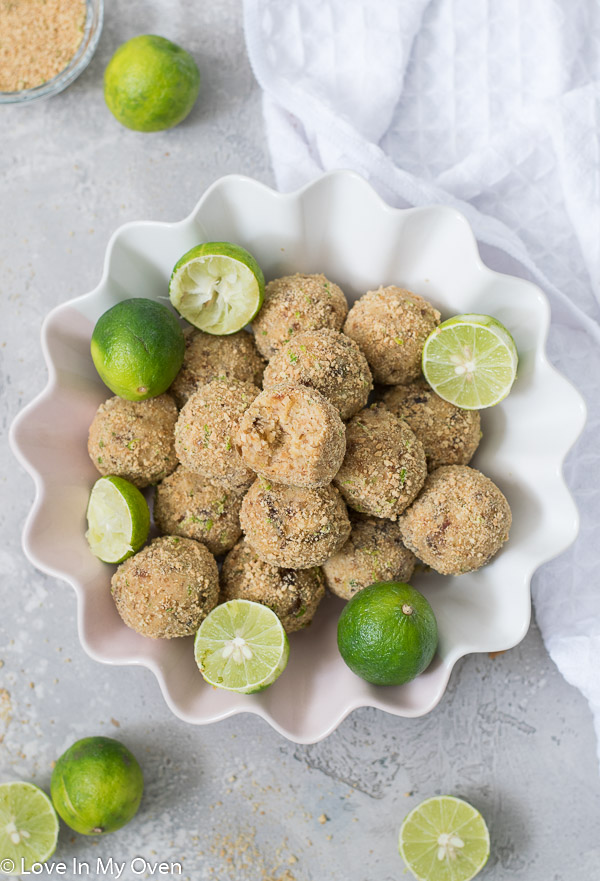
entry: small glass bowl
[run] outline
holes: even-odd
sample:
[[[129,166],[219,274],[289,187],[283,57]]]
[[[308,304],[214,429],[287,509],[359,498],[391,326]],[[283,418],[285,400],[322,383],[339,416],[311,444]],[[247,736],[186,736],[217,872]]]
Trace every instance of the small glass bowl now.
[[[77,51],[66,67],[50,80],[38,86],[13,92],[6,92],[0,91],[0,104],[23,103],[48,97],[55,95],[62,91],[78,77],[88,65],[96,49],[102,28],[104,7],[104,0],[86,0],[86,18],[83,39]]]

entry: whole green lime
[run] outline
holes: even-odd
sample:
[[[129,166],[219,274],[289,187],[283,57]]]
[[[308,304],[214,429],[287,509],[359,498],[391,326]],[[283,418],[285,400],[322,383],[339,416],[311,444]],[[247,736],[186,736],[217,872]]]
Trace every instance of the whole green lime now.
[[[100,317],[93,330],[91,341],[91,353],[94,364],[103,382],[117,395],[128,400],[139,401],[154,397],[166,391],[181,368],[185,351],[185,342],[182,330],[177,318],[169,308],[153,300],[142,298],[132,298],[120,302],[108,310]]]
[[[174,127],[188,116],[197,98],[200,85],[200,73],[192,56],[178,45],[163,37],[152,35],[141,35],[131,39],[119,47],[108,64],[104,76],[104,95],[107,106],[119,122],[128,128],[143,132],[161,131]]]
[[[66,824],[75,831],[87,835],[103,835],[119,829],[131,820],[138,810],[143,791],[143,777],[141,769],[134,755],[119,741],[106,737],[99,736],[82,739],[74,743],[58,760],[52,774],[51,783],[51,796],[55,809]]]
[[[425,597],[408,584],[397,582],[380,582],[365,588],[357,593],[346,605],[338,622],[338,646],[343,659],[353,672],[368,682],[379,685],[400,685],[412,680],[428,667],[435,653],[438,642],[437,622],[433,610]]]

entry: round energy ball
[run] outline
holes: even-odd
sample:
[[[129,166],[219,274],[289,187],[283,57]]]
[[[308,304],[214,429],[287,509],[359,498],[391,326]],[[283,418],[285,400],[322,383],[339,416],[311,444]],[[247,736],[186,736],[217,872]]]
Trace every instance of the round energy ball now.
[[[259,478],[252,486],[242,502],[240,520],[248,544],[263,561],[285,568],[304,569],[321,565],[344,544],[350,532],[350,525],[345,504],[337,490],[331,485],[315,489],[299,488],[275,484],[267,484]]]
[[[480,472],[468,466],[454,465],[439,467],[429,475],[418,498],[398,520],[405,545],[421,560],[437,572],[447,575],[457,575],[479,569],[494,556],[508,538],[512,517],[508,502],[497,486]]]
[[[425,452],[428,468],[431,471],[443,465],[468,464],[475,452],[481,439],[480,418],[479,410],[463,410],[438,396],[423,378],[412,383],[393,387],[383,395],[383,402],[390,411],[400,418],[405,420],[422,444]]]
[[[366,359],[357,344],[347,336],[329,328],[324,328],[314,331],[307,331],[294,336],[269,362],[264,375],[264,388],[268,389],[282,382],[290,382],[317,389],[339,412],[342,419],[347,420],[359,410],[366,406],[369,394],[373,387],[371,373]]]
[[[220,600],[244,599],[264,604],[275,611],[287,633],[301,629],[310,623],[325,592],[325,583],[322,570],[318,567],[303,569],[280,568],[262,561],[243,538],[229,553],[224,561],[221,573],[221,589]]]
[[[252,383],[257,386],[261,385],[265,363],[259,354],[255,344],[253,335],[243,330],[227,336],[216,336],[191,327],[184,330],[185,352],[182,366],[169,390],[173,396],[178,407],[182,408],[190,396],[202,386],[215,379],[231,378]]]
[[[300,273],[273,280],[266,285],[264,303],[252,325],[255,333],[257,349],[267,360],[274,355],[297,333],[326,327],[340,331],[348,312],[347,300],[341,289],[322,274],[306,275]]]
[[[174,401],[167,393],[157,397],[137,402],[130,401],[115,396],[100,405],[89,428],[88,451],[92,461],[101,475],[115,475],[125,478],[140,488],[156,483],[172,472],[178,463],[175,447],[174,431],[177,418],[177,409]]]
[[[408,582],[412,575],[416,561],[415,555],[404,546],[398,524],[388,520],[371,517],[353,521],[350,537],[340,550],[323,564],[323,569],[327,586],[331,592],[347,601],[360,590],[374,583],[391,581]]]
[[[153,638],[171,638],[191,635],[196,632],[201,622],[217,603],[219,590],[218,571],[215,559],[204,545],[187,538],[166,536],[155,539],[145,548],[120,565],[111,580],[111,592],[120,616],[128,627],[145,636]]]
[[[337,410],[315,389],[289,383],[274,386],[258,395],[243,415],[237,435],[237,447],[245,464],[262,477],[283,484],[300,487],[319,487],[331,483],[343,460],[345,451],[345,429]]]
[[[346,455],[334,481],[349,506],[362,513],[393,520],[412,502],[422,488],[427,473],[425,455],[421,444],[407,425],[382,405],[374,405],[357,413],[346,426]]]
[[[225,553],[233,547],[242,534],[239,519],[242,495],[221,485],[212,484],[203,477],[180,466],[168,477],[159,484],[156,489],[154,505],[154,517],[157,527],[163,534],[183,536],[201,542],[216,556]]]
[[[241,490],[247,487],[254,480],[254,475],[243,462],[234,444],[241,417],[261,391],[252,383],[231,379],[213,381],[199,388],[188,400],[180,412],[175,428],[175,447],[182,465],[189,470],[203,475],[205,479]]]
[[[383,384],[402,384],[410,382],[420,376],[422,350],[428,336],[440,322],[440,313],[422,297],[407,290],[394,286],[387,286],[367,293],[354,304],[349,313],[343,329],[346,334],[357,342],[367,359],[375,382]]]

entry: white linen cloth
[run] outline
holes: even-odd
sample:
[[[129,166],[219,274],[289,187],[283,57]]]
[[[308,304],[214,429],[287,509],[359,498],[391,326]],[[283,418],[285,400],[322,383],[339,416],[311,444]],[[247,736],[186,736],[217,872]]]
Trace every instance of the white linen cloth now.
[[[548,651],[567,680],[580,689],[589,701],[600,740],[600,585],[596,564],[597,525],[600,521],[600,447],[596,441],[600,426],[600,5],[595,0],[263,0],[244,0],[244,24],[250,63],[263,90],[266,128],[278,188],[288,192],[332,168],[351,168],[363,175],[390,204],[398,206],[446,203],[465,213],[478,239],[483,259],[494,268],[533,279],[548,293],[553,309],[548,351],[553,363],[581,389],[588,406],[588,426],[568,460],[565,473],[581,514],[580,536],[568,551],[538,571],[532,585],[536,615]]]

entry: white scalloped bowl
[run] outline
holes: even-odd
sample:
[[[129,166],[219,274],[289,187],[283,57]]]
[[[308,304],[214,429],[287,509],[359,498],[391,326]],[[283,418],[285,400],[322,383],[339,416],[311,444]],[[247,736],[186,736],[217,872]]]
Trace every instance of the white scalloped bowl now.
[[[154,671],[169,707],[181,719],[200,725],[243,712],[257,713],[288,739],[312,743],[328,735],[355,708],[369,705],[400,716],[416,716],[430,712],[444,693],[453,665],[466,653],[506,650],[522,640],[530,621],[530,579],[536,568],[565,549],[575,538],[578,528],[577,510],[562,477],[562,461],[583,427],[586,412],[580,395],[548,362],[544,350],[550,312],[545,295],[529,282],[493,272],[481,263],[471,229],[463,216],[445,206],[402,210],[389,208],[362,178],[350,172],[333,172],[291,195],[278,193],[250,179],[234,175],[219,180],[206,192],[191,215],[179,223],[134,222],[117,229],[108,246],[102,280],[94,291],[57,307],[45,320],[41,339],[50,377],[44,391],[19,414],[11,429],[13,450],[35,481],[36,498],[24,529],[23,544],[28,558],[42,571],[70,582],[77,594],[79,635],[84,649],[96,660],[116,665],[140,664]],[[403,687],[373,687],[351,673],[337,652],[336,627],[342,601],[327,597],[308,630],[292,635],[289,666],[276,683],[262,694],[244,697],[207,687],[195,666],[191,639],[149,640],[128,629],[118,616],[108,588],[113,569],[92,557],[84,537],[86,501],[97,473],[86,452],[87,431],[97,407],[108,395],[92,364],[88,346],[94,324],[104,311],[127,296],[165,297],[171,268],[185,250],[207,239],[238,242],[255,254],[268,279],[294,272],[323,272],[341,286],[351,301],[378,284],[399,284],[427,297],[446,316],[465,312],[488,313],[500,319],[514,336],[520,356],[518,376],[510,396],[498,406],[482,413],[483,441],[473,463],[496,482],[509,500],[514,515],[510,540],[494,560],[481,571],[454,578],[426,574],[413,579],[435,608],[440,633],[439,651],[429,670]]]

